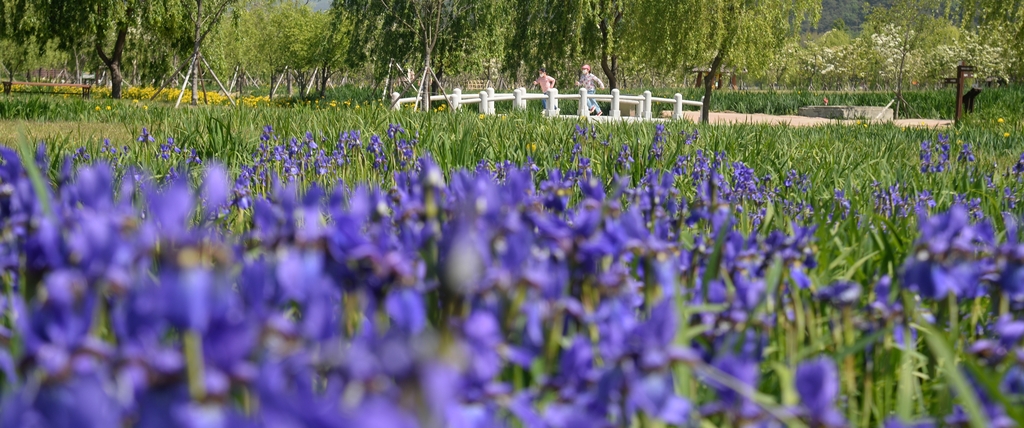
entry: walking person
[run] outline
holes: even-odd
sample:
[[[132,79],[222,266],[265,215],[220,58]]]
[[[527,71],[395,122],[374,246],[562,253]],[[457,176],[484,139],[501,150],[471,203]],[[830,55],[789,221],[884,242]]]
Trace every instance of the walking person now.
[[[557,80],[547,74],[545,68],[541,67],[539,70],[539,76],[533,83],[534,86],[539,86],[544,95],[548,95],[550,89],[554,87]],[[544,111],[547,109],[547,98],[541,100]]]
[[[599,85],[601,89],[604,89],[605,85],[599,78],[590,73],[591,67],[585,63],[581,69],[582,75],[576,83],[576,86],[580,86],[586,89],[588,94],[595,94],[595,82]],[[602,112],[601,108],[593,98],[588,97],[588,105],[591,115],[601,116]]]

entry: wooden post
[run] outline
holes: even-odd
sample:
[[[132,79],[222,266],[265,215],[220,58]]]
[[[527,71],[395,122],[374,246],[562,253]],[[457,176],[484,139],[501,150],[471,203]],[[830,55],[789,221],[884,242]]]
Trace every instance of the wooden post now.
[[[391,110],[400,110],[401,107],[398,102],[400,98],[401,94],[398,92],[393,92],[391,95]]]
[[[643,104],[644,104],[643,111],[643,119],[652,119],[652,113],[651,111],[652,107],[652,95],[650,91],[644,91],[643,95],[644,99]]]
[[[610,116],[614,118],[619,118],[621,114],[620,107],[620,93],[617,88],[611,90],[612,99],[611,104]]]
[[[237,81],[238,73],[238,68],[237,64],[234,70],[233,75],[229,83],[228,91],[232,91],[234,88]]]
[[[314,82],[319,69],[317,66],[312,73],[309,78],[306,86],[304,90],[303,91],[303,97],[309,96],[308,95],[308,94]]]
[[[580,88],[579,90],[580,98],[578,110],[578,115],[581,117],[589,117],[589,109],[587,105],[588,94],[586,88]]]
[[[489,114],[489,99],[487,91],[480,91],[479,94],[480,100],[478,113],[486,115]]]
[[[674,96],[675,101],[674,106],[673,114],[672,119],[677,120],[682,119],[682,95],[677,92]]]
[[[200,56],[204,64],[213,77],[216,82],[224,92],[226,96],[229,100],[233,106],[238,106],[237,105],[228,91],[224,86],[217,76],[212,68],[205,59],[205,57]]]
[[[955,122],[959,123],[962,116],[963,108],[963,87],[965,78],[973,77],[974,66],[965,65],[962,61],[957,68],[957,76],[956,80],[957,90],[956,101],[955,118]]]
[[[185,76],[183,85],[179,93],[179,95],[174,108],[178,108],[180,104],[183,97],[185,87],[189,82],[189,78],[194,68],[195,62],[197,59],[194,55],[190,60],[190,64],[189,69]]]
[[[462,92],[460,88],[455,88],[451,96],[450,100],[450,104],[453,110],[459,110],[461,106]]]

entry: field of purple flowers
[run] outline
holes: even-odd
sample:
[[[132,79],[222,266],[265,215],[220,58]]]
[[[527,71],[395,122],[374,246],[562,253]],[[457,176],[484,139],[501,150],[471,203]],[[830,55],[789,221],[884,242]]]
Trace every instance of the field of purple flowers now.
[[[536,158],[528,142],[524,160],[481,160],[474,170],[440,167],[445,160],[418,145],[419,135],[392,123],[381,134],[345,132],[328,142],[311,134],[281,137],[268,125],[246,160],[228,165],[144,129],[134,148],[105,144],[51,159],[45,148],[0,149],[0,427],[538,427],[834,427],[1019,426],[1024,420],[1024,249],[1018,230],[1024,154],[1016,164],[983,164],[970,145],[943,135],[918,143],[912,169],[857,174],[891,181],[852,182],[855,171],[761,171],[705,142],[699,131],[668,132],[659,124],[644,146],[625,144],[578,125],[566,150]]]

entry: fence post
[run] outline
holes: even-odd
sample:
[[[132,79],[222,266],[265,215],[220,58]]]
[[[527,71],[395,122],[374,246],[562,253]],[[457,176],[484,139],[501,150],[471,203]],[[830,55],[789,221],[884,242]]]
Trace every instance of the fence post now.
[[[520,110],[525,109],[525,103],[523,99],[523,94],[524,90],[522,88],[518,88],[513,91],[514,101],[514,108]]]
[[[400,110],[401,107],[398,102],[400,98],[400,93],[398,92],[393,92],[391,95],[391,109],[394,110]]]
[[[620,112],[620,108],[619,101],[620,93],[617,88],[611,90],[612,99],[611,103],[610,112],[610,116],[614,118],[619,118],[621,113]]]
[[[494,88],[488,87],[486,91],[488,95],[487,114],[494,115],[495,113],[494,102],[493,100],[495,92]]]
[[[557,97],[558,93],[557,88],[551,88],[548,92],[548,96],[547,109],[545,113],[548,117],[554,117],[558,115]]]
[[[460,88],[455,88],[452,93],[450,103],[453,110],[459,110],[461,106],[462,92]]]
[[[644,100],[643,117],[645,119],[652,119],[652,114],[651,110],[652,108],[652,95],[650,91],[644,91],[643,96]]]
[[[676,120],[682,119],[682,94],[676,93],[674,97],[675,101],[673,115],[673,119]]]
[[[589,109],[587,108],[587,104],[588,94],[586,88],[580,88],[579,92],[580,96],[578,111],[578,115],[581,117],[589,117]]]
[[[479,113],[484,115],[488,114],[488,108],[489,100],[488,95],[486,91],[480,91],[479,94],[480,100],[479,107]]]

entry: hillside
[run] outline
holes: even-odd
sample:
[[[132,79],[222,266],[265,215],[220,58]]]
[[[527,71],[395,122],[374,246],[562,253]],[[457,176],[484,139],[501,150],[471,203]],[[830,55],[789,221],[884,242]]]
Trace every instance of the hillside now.
[[[891,0],[822,0],[822,7],[820,19],[817,28],[816,32],[824,32],[832,29],[837,19],[843,19],[847,29],[853,33],[859,32],[862,24],[866,17],[870,6],[886,5],[891,4]]]
[[[309,0],[310,5],[312,6],[314,10],[325,10],[330,8],[333,0]]]

